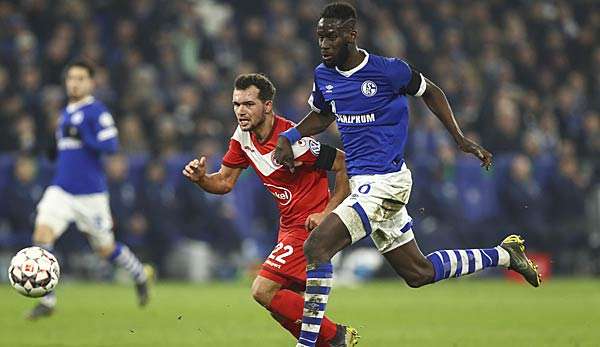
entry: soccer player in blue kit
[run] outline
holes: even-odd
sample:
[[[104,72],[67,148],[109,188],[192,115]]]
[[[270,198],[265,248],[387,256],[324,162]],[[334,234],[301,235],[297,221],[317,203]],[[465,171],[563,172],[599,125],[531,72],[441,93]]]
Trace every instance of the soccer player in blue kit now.
[[[65,85],[69,103],[61,113],[56,133],[57,155],[54,179],[38,204],[33,237],[33,244],[52,252],[55,242],[71,223],[75,223],[78,229],[86,235],[96,253],[129,272],[136,284],[136,292],[140,306],[145,306],[148,301],[148,279],[153,271],[151,267],[143,265],[127,246],[115,241],[112,229],[113,225],[109,204],[106,179],[101,159],[102,155],[114,153],[118,150],[118,131],[111,115],[102,102],[92,96],[94,85],[94,67],[85,61],[74,61],[65,68]],[[42,298],[38,304],[28,313],[27,318],[34,319],[51,315],[56,305],[56,294],[52,292]]]
[[[440,250],[426,256],[422,254],[413,236],[412,221],[406,210],[412,184],[411,173],[404,163],[403,155],[408,129],[408,108],[407,95],[421,97],[428,107],[444,125],[462,151],[475,155],[488,170],[493,156],[482,147],[463,135],[442,90],[418,71],[401,59],[377,56],[357,47],[356,10],[348,3],[331,3],[324,8],[317,25],[317,35],[323,63],[315,68],[313,90],[308,101],[312,110],[298,125],[280,134],[274,157],[275,161],[293,170],[293,156],[291,145],[302,137],[321,133],[336,119],[346,155],[346,163],[352,192],[309,236],[304,247],[307,264],[307,279],[302,329],[297,347],[313,346],[319,331],[332,283],[331,257],[352,243],[370,235],[378,249],[398,274],[411,287],[418,287],[449,278],[462,276],[492,267],[504,267],[518,272],[534,287],[541,285],[537,267],[525,256],[523,239],[517,235],[510,235],[497,247],[481,249]]]

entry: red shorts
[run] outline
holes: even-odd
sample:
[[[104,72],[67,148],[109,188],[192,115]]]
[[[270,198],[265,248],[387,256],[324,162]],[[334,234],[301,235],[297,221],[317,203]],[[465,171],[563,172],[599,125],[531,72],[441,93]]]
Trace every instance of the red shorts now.
[[[295,233],[288,233],[280,239],[275,247],[263,264],[259,275],[281,284],[283,288],[304,291],[306,279],[306,260],[303,250],[303,245],[308,234],[303,230],[304,235],[300,236]]]

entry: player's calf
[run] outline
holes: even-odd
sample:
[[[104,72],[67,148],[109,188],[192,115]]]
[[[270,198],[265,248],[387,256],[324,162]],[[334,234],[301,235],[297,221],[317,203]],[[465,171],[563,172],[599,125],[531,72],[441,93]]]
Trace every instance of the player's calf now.
[[[434,269],[432,264],[421,252],[415,240],[411,240],[405,244],[383,254],[386,259],[398,275],[404,279],[409,287],[416,288],[432,283],[435,275]]]
[[[432,264],[435,271],[434,282],[475,273],[487,269],[497,267],[508,267],[510,264],[510,256],[506,249],[500,246],[492,248],[469,249],[439,250],[428,255],[427,258]]]
[[[409,287],[414,288],[418,288],[428,284],[433,283],[434,272],[432,267],[425,268],[421,267],[413,270],[410,274],[406,275],[401,275]]]
[[[112,245],[104,246],[96,248],[96,251],[101,255],[106,257],[111,262],[119,266],[128,271],[136,283],[138,284],[146,282],[147,278],[147,274],[144,270],[144,266],[131,250],[125,245],[121,243],[117,243]]]
[[[151,278],[154,277],[154,269],[148,265],[144,266],[131,250],[125,245],[121,243],[111,243],[106,245],[96,245],[95,249],[98,254],[118,266],[127,271],[135,282],[136,294],[138,298],[138,302],[141,307],[146,306],[149,300],[149,292],[148,283]]]

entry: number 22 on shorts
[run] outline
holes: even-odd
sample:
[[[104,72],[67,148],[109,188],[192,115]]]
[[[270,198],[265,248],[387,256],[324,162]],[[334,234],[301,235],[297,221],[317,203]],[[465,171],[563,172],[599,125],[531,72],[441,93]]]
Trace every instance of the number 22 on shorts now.
[[[268,257],[268,259],[272,260],[281,264],[286,264],[286,262],[285,258],[291,255],[294,251],[293,247],[289,245],[285,245],[281,242],[275,246],[275,247],[271,253]],[[283,249],[283,251],[281,254],[277,255],[276,254]]]

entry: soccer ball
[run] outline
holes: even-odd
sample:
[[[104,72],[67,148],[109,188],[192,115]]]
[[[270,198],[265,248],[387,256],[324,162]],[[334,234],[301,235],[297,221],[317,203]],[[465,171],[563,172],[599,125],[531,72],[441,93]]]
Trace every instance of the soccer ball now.
[[[18,252],[12,259],[8,271],[8,277],[11,284],[18,292],[25,296],[32,297],[41,297],[51,292],[57,284],[60,276],[60,267],[55,257],[49,252],[39,247],[28,247]]]

